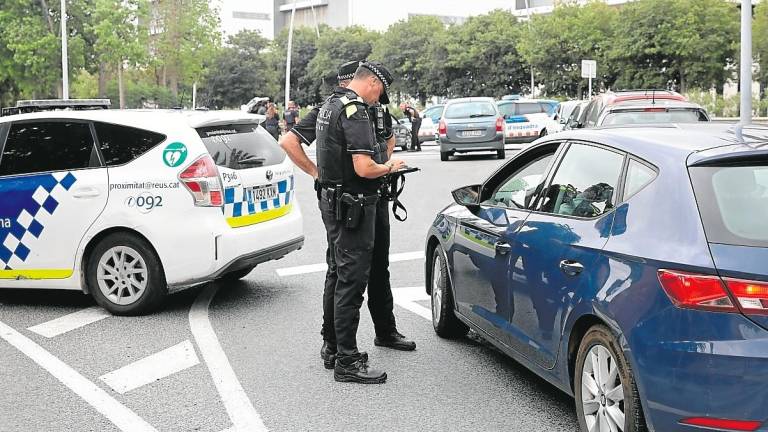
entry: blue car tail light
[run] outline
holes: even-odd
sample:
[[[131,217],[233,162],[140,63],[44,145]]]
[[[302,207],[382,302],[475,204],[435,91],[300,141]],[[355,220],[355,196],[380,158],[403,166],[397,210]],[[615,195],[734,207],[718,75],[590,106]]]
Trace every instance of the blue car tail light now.
[[[688,418],[680,421],[681,424],[696,426],[704,428],[731,431],[756,431],[762,423],[758,421],[745,421],[737,420],[721,419],[706,417],[696,417],[694,418]]]
[[[712,311],[751,314],[768,315],[768,283],[729,278],[721,278],[717,276],[696,274],[667,270],[659,270],[658,277],[661,284],[670,299],[677,307]],[[736,300],[735,304],[732,299]]]

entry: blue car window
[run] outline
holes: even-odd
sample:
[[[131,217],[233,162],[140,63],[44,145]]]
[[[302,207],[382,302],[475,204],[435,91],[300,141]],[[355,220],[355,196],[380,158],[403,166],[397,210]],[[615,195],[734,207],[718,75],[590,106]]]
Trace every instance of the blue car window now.
[[[560,215],[587,218],[597,217],[610,211],[615,205],[615,194],[624,163],[624,155],[598,147],[572,143],[556,172],[542,202],[541,211]]]
[[[482,205],[498,206],[515,209],[525,209],[529,208],[545,180],[545,175],[554,156],[554,152],[543,156],[536,159],[514,173],[495,190],[491,197],[483,202]]]
[[[624,195],[624,201],[639,191],[652,181],[656,176],[656,172],[649,167],[635,160],[630,160],[627,172],[627,176],[625,184]]]

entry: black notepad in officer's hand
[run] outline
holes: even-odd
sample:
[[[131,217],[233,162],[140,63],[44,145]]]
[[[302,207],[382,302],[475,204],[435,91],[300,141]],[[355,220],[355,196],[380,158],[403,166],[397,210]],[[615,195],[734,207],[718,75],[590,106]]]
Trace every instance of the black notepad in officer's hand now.
[[[404,174],[413,172],[420,171],[420,168],[416,167],[404,166],[392,172],[392,174]]]

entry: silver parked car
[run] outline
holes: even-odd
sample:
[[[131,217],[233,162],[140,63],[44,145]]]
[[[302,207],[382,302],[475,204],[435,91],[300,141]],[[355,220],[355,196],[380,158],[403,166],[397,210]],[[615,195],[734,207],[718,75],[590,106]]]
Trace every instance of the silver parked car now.
[[[451,100],[447,103],[440,121],[438,131],[438,139],[440,147],[441,161],[447,161],[452,154],[478,151],[496,151],[498,159],[504,159],[505,155],[504,126],[504,121],[493,99],[489,97],[471,97]]]

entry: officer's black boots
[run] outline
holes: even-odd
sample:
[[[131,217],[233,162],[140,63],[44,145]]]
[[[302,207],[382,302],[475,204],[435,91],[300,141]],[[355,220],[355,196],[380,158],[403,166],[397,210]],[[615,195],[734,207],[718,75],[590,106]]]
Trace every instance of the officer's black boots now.
[[[336,361],[337,349],[335,343],[331,343],[324,341],[320,352],[320,356],[323,361],[325,369],[331,370],[334,369]],[[360,352],[360,356],[363,362],[366,363],[368,362],[368,352]]]
[[[403,335],[396,331],[390,333],[392,334],[381,336],[376,336],[373,343],[377,346],[386,347],[398,350],[405,351],[410,351],[415,350],[416,346],[415,342],[409,340]]]
[[[366,361],[368,356],[366,354],[365,359],[362,354],[345,360],[337,359],[334,371],[334,380],[340,382],[347,382],[365,384],[381,384],[386,382],[387,374],[382,371],[374,369],[370,369]]]
[[[334,369],[337,351],[336,346],[337,345],[324,341],[320,353],[320,355],[326,369]]]

